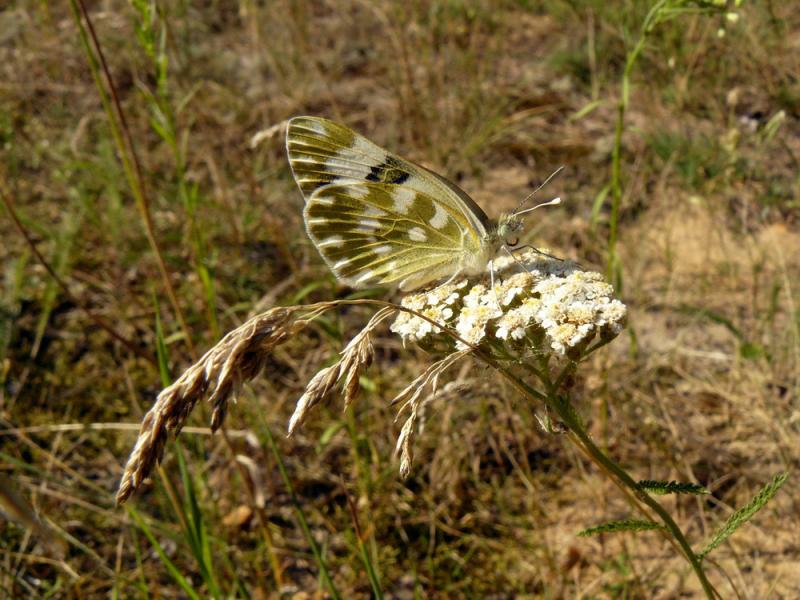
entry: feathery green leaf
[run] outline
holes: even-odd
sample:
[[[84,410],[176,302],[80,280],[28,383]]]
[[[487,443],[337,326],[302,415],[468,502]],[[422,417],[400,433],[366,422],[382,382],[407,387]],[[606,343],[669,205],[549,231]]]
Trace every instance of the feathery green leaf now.
[[[717,547],[742,525],[755,515],[777,492],[787,479],[789,473],[779,473],[767,484],[762,489],[749,503],[732,514],[728,519],[716,532],[712,537],[711,541],[707,545],[697,556],[702,559]]]

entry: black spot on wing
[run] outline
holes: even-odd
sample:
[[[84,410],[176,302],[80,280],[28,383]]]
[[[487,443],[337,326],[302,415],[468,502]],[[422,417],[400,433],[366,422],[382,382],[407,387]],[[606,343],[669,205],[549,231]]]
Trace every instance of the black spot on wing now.
[[[405,183],[410,177],[410,173],[403,171],[396,170],[398,171],[393,171],[393,175],[392,178],[387,180],[389,184],[390,183],[399,185]]]
[[[410,178],[410,174],[403,168],[401,163],[393,157],[389,156],[379,164],[371,167],[370,172],[365,179],[372,182],[400,185],[404,183]]]

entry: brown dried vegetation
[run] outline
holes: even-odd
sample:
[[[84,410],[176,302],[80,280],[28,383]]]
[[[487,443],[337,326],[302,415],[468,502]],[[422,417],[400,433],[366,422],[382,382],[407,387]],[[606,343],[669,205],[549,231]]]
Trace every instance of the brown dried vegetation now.
[[[214,595],[188,546],[179,506],[195,497],[208,538],[217,582],[226,594],[273,598],[277,587],[315,593],[320,576],[292,506],[298,502],[343,598],[370,596],[358,543],[363,540],[390,597],[691,597],[700,591],[656,534],[575,538],[581,528],[628,513],[618,491],[558,438],[542,432],[530,407],[519,404],[513,391],[467,358],[443,375],[438,392],[418,404],[414,464],[407,482],[398,478],[395,445],[401,427],[389,402],[433,362],[430,356],[403,347],[381,324],[351,354],[338,354],[377,310],[353,305],[294,329],[284,306],[345,297],[302,231],[301,198],[289,175],[279,134],[248,145],[254,134],[299,113],[327,115],[456,180],[493,216],[514,205],[560,164],[567,169],[547,190],[566,199],[563,208],[535,214],[529,238],[595,270],[603,270],[608,210],[594,202],[608,179],[618,85],[628,32],[642,20],[645,2],[314,2],[166,3],[146,26],[165,33],[168,79],[161,101],[155,65],[136,30],[141,19],[130,3],[111,1],[88,6],[136,147],[157,239],[193,344],[187,343],[125,179],[68,3],[18,2],[0,12],[0,189],[69,293],[56,286],[9,218],[1,220],[3,272],[0,304],[0,472],[68,544],[64,556],[13,523],[0,534],[0,587],[11,596],[120,597],[174,597],[183,593],[165,565],[171,560],[203,597]],[[581,367],[572,389],[597,441],[641,479],[684,480],[708,486],[711,497],[664,500],[697,544],[777,471],[796,471],[800,457],[800,237],[798,230],[800,16],[789,2],[744,8],[738,24],[687,16],[654,33],[635,71],[623,153],[625,193],[619,224],[623,298],[629,308],[629,331]],[[764,511],[716,553],[710,576],[724,597],[794,598],[800,588],[796,476]],[[141,487],[129,513],[113,497],[140,422],[150,409],[149,465],[165,450],[162,476],[141,481],[133,470],[125,480]],[[319,405],[292,437],[283,436],[295,405],[316,372],[337,360],[356,361],[346,369],[332,368],[314,397],[321,402],[337,380],[358,403]],[[159,395],[158,322],[172,376],[195,363],[191,348],[210,349],[230,330],[228,353],[207,357],[209,370],[189,372]],[[189,394],[198,405],[177,445],[166,441],[186,417],[171,401]],[[268,446],[271,431],[294,488],[288,492]],[[167,118],[176,131],[173,145],[150,126]],[[235,355],[244,367],[209,390]],[[99,328],[87,311],[111,324],[128,345]],[[225,435],[204,435],[226,412]],[[248,364],[248,353],[267,345],[275,350]],[[254,326],[247,316],[273,309],[267,321]],[[156,553],[145,526],[164,552]]]

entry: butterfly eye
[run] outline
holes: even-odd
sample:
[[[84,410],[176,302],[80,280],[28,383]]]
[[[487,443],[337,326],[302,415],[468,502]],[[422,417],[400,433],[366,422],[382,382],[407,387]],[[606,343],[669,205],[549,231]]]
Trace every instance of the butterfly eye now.
[[[510,247],[514,247],[519,243],[519,239],[520,238],[516,237],[506,241],[506,244]]]

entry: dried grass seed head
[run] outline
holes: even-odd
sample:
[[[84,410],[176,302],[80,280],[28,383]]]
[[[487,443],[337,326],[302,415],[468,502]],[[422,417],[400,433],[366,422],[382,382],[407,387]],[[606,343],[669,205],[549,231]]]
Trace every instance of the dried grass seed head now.
[[[334,365],[322,369],[311,380],[297,403],[288,425],[289,436],[301,425],[312,408],[328,399],[336,385],[341,382],[345,401],[345,409],[360,393],[359,377],[372,363],[374,352],[371,340],[371,334],[378,325],[395,312],[394,308],[387,307],[382,309],[375,314],[364,328],[352,339],[341,353],[341,358]]]
[[[136,443],[123,472],[116,499],[119,504],[126,501],[161,460],[168,437],[179,433],[195,405],[206,397],[213,406],[211,426],[214,431],[222,425],[229,400],[235,398],[243,383],[256,377],[263,369],[270,351],[306,323],[292,320],[295,311],[280,307],[255,316],[228,334],[196,363],[189,368],[171,385],[160,392],[154,405],[144,417]]]

